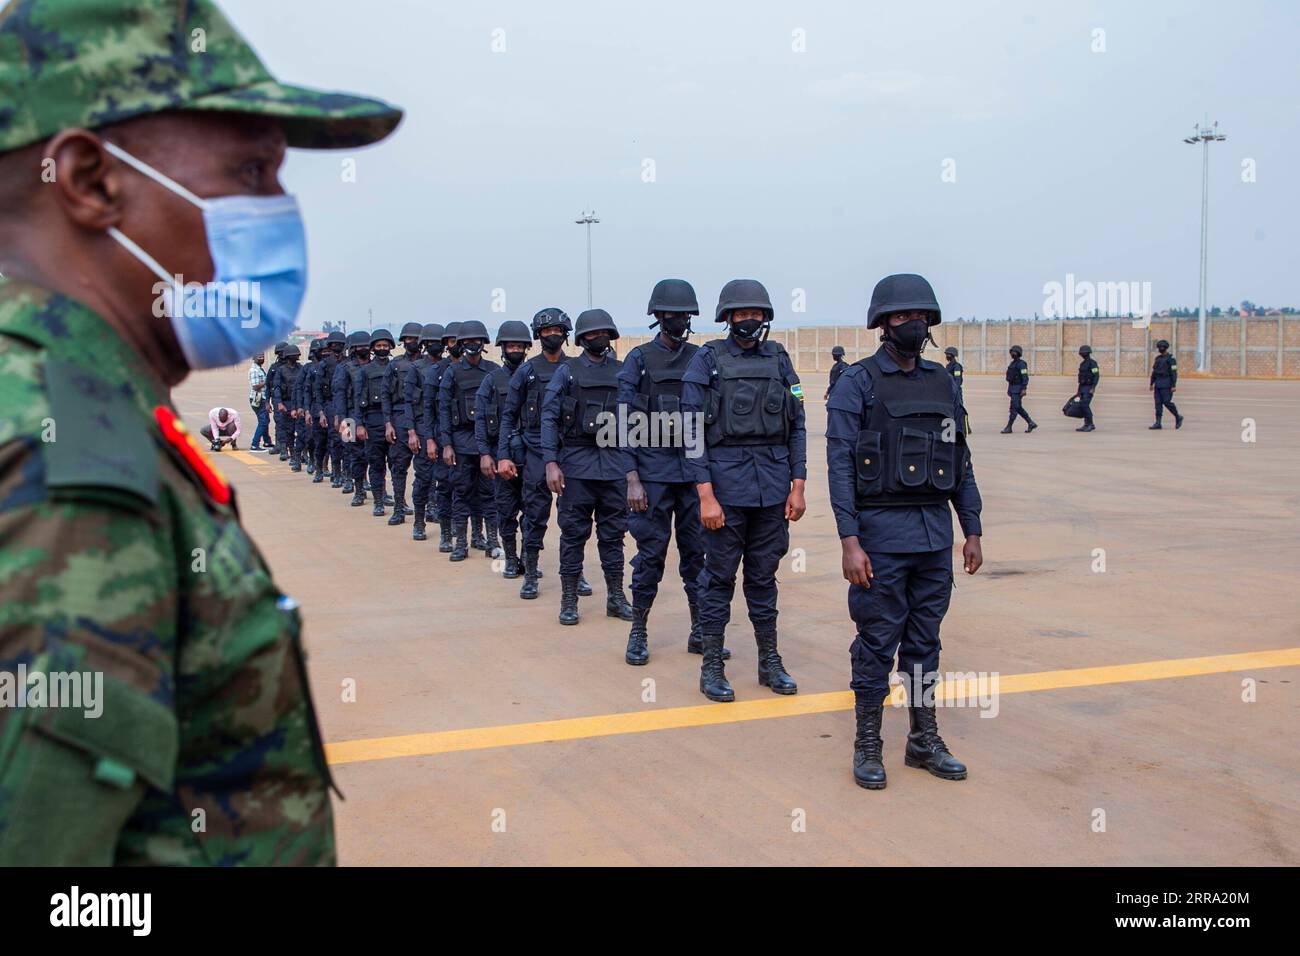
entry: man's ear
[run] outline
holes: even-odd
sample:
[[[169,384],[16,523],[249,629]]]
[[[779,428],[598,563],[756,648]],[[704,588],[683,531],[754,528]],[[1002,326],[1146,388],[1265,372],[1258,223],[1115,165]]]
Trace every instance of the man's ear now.
[[[53,161],[53,180],[47,185],[54,190],[57,203],[69,220],[80,227],[101,232],[118,223],[121,219],[124,184],[123,166],[111,162],[100,138],[93,132],[80,128],[61,131],[48,142],[44,151],[44,159]]]

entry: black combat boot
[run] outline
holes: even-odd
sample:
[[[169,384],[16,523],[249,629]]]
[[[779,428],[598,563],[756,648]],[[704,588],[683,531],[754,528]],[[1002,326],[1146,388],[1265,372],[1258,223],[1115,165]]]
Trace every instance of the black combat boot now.
[[[633,607],[632,625],[629,635],[625,655],[626,664],[637,666],[647,664],[649,659],[647,622],[650,611],[650,607]]]
[[[775,630],[760,632],[755,634],[758,651],[758,680],[760,685],[769,687],[774,693],[782,695],[792,695],[797,693],[797,683],[786,671],[777,648],[777,634]]]
[[[317,471],[312,479],[312,483],[322,483],[325,479],[323,474],[319,471]]]
[[[374,505],[372,511],[372,516],[382,516],[386,514],[386,510],[383,501],[377,496],[376,496]]]
[[[387,524],[391,526],[405,523],[405,511],[400,503],[394,507],[392,516],[388,520]]]
[[[341,484],[341,493],[345,495],[353,494],[355,490],[353,480],[349,477],[344,477],[344,478]]]
[[[486,550],[487,544],[484,534],[484,520],[482,516],[471,516],[471,525],[472,533],[470,541],[470,547],[479,550]]]
[[[427,520],[434,523],[439,523],[441,520],[440,508],[431,490],[431,496],[427,506]]]
[[[1156,421],[1155,423],[1149,426],[1149,430],[1162,430],[1162,425],[1160,421]]]
[[[451,525],[451,520],[448,518],[444,518],[439,521],[440,532],[439,553],[450,553],[453,549]]]
[[[302,469],[301,460],[296,453],[290,457],[290,471],[295,472],[300,472]]]
[[[485,545],[484,549],[485,557],[490,559],[498,556],[496,553],[499,547],[497,520],[494,515],[487,515],[485,523]]]
[[[308,475],[314,474],[315,470],[315,465],[313,459],[309,458],[306,465],[306,471]]]
[[[289,457],[289,452],[287,446],[281,446],[279,450],[279,459],[282,461],[286,461]]]
[[[604,574],[607,593],[606,613],[608,617],[617,617],[627,621],[633,620],[633,610],[626,597],[623,590],[623,572],[608,572]]]
[[[455,522],[455,545],[450,554],[450,561],[455,562],[466,560],[468,556],[467,533],[467,519],[459,519]]]
[[[1028,426],[1025,433],[1030,433],[1038,427],[1037,423],[1032,420],[1028,421]]]
[[[1181,428],[1183,424],[1184,420],[1184,416],[1175,412],[1175,428],[1176,430]]]
[[[404,494],[398,497],[394,507],[395,509],[394,513],[403,515],[412,514],[412,509],[408,506]]]
[[[910,767],[921,768],[940,778],[952,780],[961,780],[967,778],[967,768],[950,753],[937,731],[937,712],[933,703],[926,705],[923,699],[921,704],[909,704],[910,731],[905,752],[905,764]]]
[[[395,502],[393,497],[384,490],[382,497],[384,505],[391,507],[395,505]]]
[[[504,561],[503,577],[509,579],[517,578],[520,574],[520,563],[516,553],[517,541],[515,535],[501,538]]]
[[[365,492],[358,489],[354,494],[350,503],[352,507],[359,507],[364,505],[366,501],[366,496]]]
[[[880,790],[886,788],[886,774],[883,764],[883,744],[881,732],[883,705],[878,699],[873,705],[868,694],[855,692],[856,732],[853,761],[853,775],[858,786],[871,790]]]
[[[425,528],[425,516],[423,511],[416,513],[413,522],[412,537],[414,541],[423,541],[427,539]]]
[[[726,678],[721,652],[724,636],[720,633],[706,633],[702,635],[703,657],[700,680],[700,691],[710,700],[718,702],[731,702],[735,700],[734,690]]]
[[[336,473],[332,473],[330,476],[330,484],[331,488],[340,488],[342,485],[342,477]]]
[[[688,599],[688,605],[691,622],[691,627],[688,639],[688,653],[697,654],[703,654],[702,633],[699,618],[699,604]],[[732,653],[724,646],[722,650],[722,657],[724,661],[730,659]]]
[[[524,554],[523,567],[524,580],[519,593],[521,599],[529,600],[537,598],[539,592],[538,583],[538,564],[539,552],[534,549],[526,549]]]
[[[591,586],[586,580],[584,575],[579,575],[579,579],[577,589],[577,594],[580,596],[590,596],[593,594],[593,590]]]
[[[576,625],[579,621],[577,594],[578,575],[561,575],[561,607],[559,615],[559,622],[564,625]]]

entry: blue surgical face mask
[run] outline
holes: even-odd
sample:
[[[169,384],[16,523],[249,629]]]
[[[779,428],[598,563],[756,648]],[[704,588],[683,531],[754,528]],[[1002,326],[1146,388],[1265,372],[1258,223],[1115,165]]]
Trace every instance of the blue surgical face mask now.
[[[108,152],[202,210],[208,245],[215,272],[212,280],[204,285],[184,284],[184,277],[170,275],[154,258],[114,227],[107,233],[160,278],[155,316],[167,315],[191,369],[222,367],[240,362],[247,356],[288,335],[294,328],[307,283],[305,232],[295,197],[285,195],[268,197],[239,195],[204,199],[107,141],[103,145]]]

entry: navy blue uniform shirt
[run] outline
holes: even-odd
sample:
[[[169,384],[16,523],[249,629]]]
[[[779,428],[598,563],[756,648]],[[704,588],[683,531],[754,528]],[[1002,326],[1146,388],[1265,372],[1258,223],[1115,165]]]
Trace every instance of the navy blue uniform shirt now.
[[[440,444],[444,446],[450,444],[457,455],[478,455],[473,422],[463,422],[453,427],[452,420],[452,405],[458,400],[454,373],[457,368],[470,369],[475,367],[465,355],[445,368],[438,386],[438,409]],[[481,354],[477,367],[485,373],[500,366]]]
[[[875,395],[870,375],[856,362],[840,377],[827,402],[827,460],[831,502],[840,539],[857,535],[868,552],[913,553],[952,548],[953,540],[951,511],[947,505],[872,507],[859,512],[855,506],[856,444],[858,434],[864,427]],[[950,499],[965,535],[981,535],[980,515],[982,502],[972,469],[968,469]],[[916,378],[918,371],[903,372],[883,346],[874,354],[883,373]],[[956,383],[945,374],[953,389],[954,421],[965,421]],[[939,364],[922,359],[918,363],[926,368],[945,371]]]
[[[578,362],[590,368],[598,364],[585,352],[573,358],[557,369],[547,385],[543,399],[541,413],[541,454],[545,464],[556,460],[566,477],[593,480],[625,480],[629,467],[626,453],[615,444],[610,447],[562,444],[562,399],[570,395],[572,379],[569,366]],[[605,356],[603,362],[616,361],[610,356]]]
[[[677,483],[690,481],[683,458],[682,447],[650,447],[644,446],[625,449],[630,468],[637,470],[640,480],[667,483]],[[641,355],[641,349],[655,348],[665,352],[673,352],[656,336],[652,341],[632,349],[618,374],[618,402],[627,416],[632,411],[641,380],[645,373],[645,365]]]
[[[791,424],[786,445],[722,446],[710,448],[702,440],[696,450],[703,452],[693,458],[687,448],[684,459],[688,475],[697,484],[712,482],[715,499],[720,503],[738,507],[769,506],[785,502],[794,479],[806,479],[806,437],[803,404],[800,397],[796,419]],[[689,413],[704,413],[708,391],[717,389],[717,371],[710,347],[701,347],[692,360],[683,379],[682,411]],[[800,381],[787,355],[782,353],[779,360],[783,384],[796,395],[801,395]],[[745,351],[729,335],[724,346],[732,356]]]

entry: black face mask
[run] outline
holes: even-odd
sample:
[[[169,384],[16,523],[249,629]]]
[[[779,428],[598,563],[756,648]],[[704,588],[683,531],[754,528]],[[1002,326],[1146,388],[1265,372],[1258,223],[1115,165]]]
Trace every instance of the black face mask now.
[[[391,349],[385,348],[374,348],[372,351],[373,357],[378,360],[385,360],[389,358]]]
[[[562,334],[550,334],[539,337],[544,350],[553,354],[559,351],[564,345],[566,340],[566,336]]]
[[[585,350],[593,357],[603,355],[609,348],[611,339],[608,334],[602,334],[585,338],[582,344]]]
[[[463,355],[479,355],[483,350],[484,346],[482,342],[473,339],[472,341],[460,347]]]
[[[426,347],[427,354],[436,359],[441,357],[444,351],[444,346],[440,343],[429,343]]]
[[[905,356],[918,356],[923,349],[929,334],[929,323],[923,319],[913,319],[896,326],[888,326],[887,331],[888,340],[899,354]]]
[[[420,348],[420,343],[418,341],[413,341],[404,343],[404,348],[407,353],[411,355],[419,354]]]
[[[353,350],[352,356],[360,360],[368,360],[370,356],[370,350],[367,348],[358,348]]]
[[[690,316],[665,316],[659,323],[661,330],[672,340],[678,342],[684,341],[690,335]]]
[[[525,356],[525,350],[519,350],[513,351],[507,350],[503,350],[503,362],[512,369],[517,368],[523,360]]]
[[[758,339],[762,336],[768,324],[760,320],[751,319],[731,324],[732,333],[738,340],[750,341]]]
[[[458,358],[462,355],[463,347],[458,344],[453,344],[448,347],[448,353],[454,358]]]

